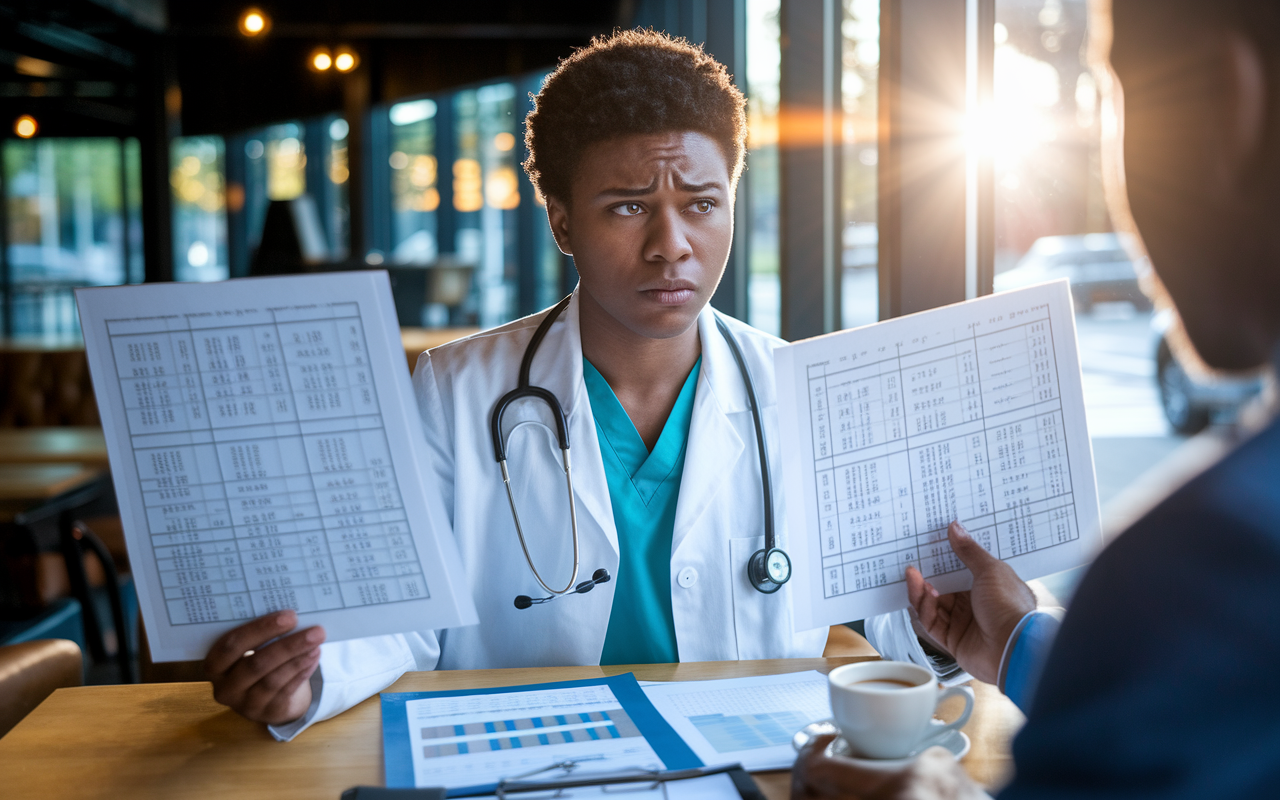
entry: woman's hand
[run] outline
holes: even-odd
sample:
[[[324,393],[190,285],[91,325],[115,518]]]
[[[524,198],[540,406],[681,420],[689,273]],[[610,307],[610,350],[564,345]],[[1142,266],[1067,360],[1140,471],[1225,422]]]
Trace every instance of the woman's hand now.
[[[1008,639],[1021,618],[1036,608],[1036,599],[1032,591],[1007,564],[988,553],[957,521],[949,525],[948,536],[953,551],[973,574],[972,590],[941,596],[915,567],[907,567],[906,576],[909,599],[927,633],[954,656],[961,667],[979,680],[993,684],[997,682],[1001,659]]]
[[[972,800],[990,800],[971,780],[947,750],[938,746],[924,751],[909,767],[896,771],[863,768],[848,759],[826,754],[826,748],[835,737],[827,735],[814,738],[799,754],[792,770],[791,800]]]
[[[304,715],[313,699],[309,679],[318,665],[321,645],[325,638],[324,628],[312,627],[284,636],[298,624],[295,611],[287,610],[266,615],[227,632],[211,648],[204,663],[206,675],[213,684],[215,700],[251,720],[276,725],[292,721]]]

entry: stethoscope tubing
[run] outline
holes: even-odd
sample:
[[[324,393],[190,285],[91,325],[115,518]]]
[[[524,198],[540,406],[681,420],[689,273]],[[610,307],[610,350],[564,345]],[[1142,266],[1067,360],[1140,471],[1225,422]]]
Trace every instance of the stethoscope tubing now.
[[[541,387],[530,386],[529,375],[533,357],[552,324],[572,299],[571,294],[555,305],[542,320],[526,348],[521,365],[517,387],[503,396],[496,405],[491,415],[491,435],[496,459],[499,464],[520,544],[530,570],[541,587],[553,596],[568,594],[575,589],[580,566],[580,545],[571,472],[570,449],[566,419],[562,407],[553,393]],[[539,399],[549,407],[553,414],[566,482],[572,531],[573,569],[568,582],[562,590],[554,589],[542,578],[531,556],[514,499],[507,463],[505,442],[502,436],[502,419],[507,408],[515,401],[527,397]]]
[[[715,315],[716,325],[729,346],[746,385],[749,402],[752,412],[760,463],[763,492],[763,503],[765,534],[765,552],[773,550],[776,546],[772,497],[771,469],[766,449],[761,413],[758,402],[758,398],[751,375],[739,345],[720,316]]]
[[[572,294],[559,301],[543,318],[526,347],[521,363],[517,387],[503,396],[494,407],[490,420],[491,434],[495,458],[499,464],[520,544],[528,566],[541,587],[553,597],[563,596],[575,590],[580,565],[579,536],[571,473],[567,422],[563,409],[555,395],[544,388],[530,385],[530,371],[533,358],[551,326],[572,300]],[[533,398],[541,401],[551,410],[561,451],[569,502],[573,553],[573,570],[569,581],[563,589],[554,589],[543,580],[533,561],[514,500],[507,463],[506,444],[502,435],[502,421],[506,410],[514,402],[524,398]],[[771,471],[766,449],[761,410],[751,374],[739,345],[720,316],[715,314],[717,328],[729,346],[746,386],[756,437],[761,473],[765,535],[765,548],[752,556],[752,563],[762,556],[766,558],[776,547],[776,537],[774,524]],[[753,575],[750,563],[747,570],[752,583],[760,592],[773,593],[790,577],[775,581],[766,575],[759,578]]]

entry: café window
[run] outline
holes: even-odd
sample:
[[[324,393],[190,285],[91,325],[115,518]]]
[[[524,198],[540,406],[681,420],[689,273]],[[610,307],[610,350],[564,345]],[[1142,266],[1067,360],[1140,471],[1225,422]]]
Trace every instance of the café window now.
[[[139,164],[137,141],[106,138],[48,138],[3,143],[4,199],[7,209],[7,269],[4,274],[2,314],[4,333],[10,336],[79,336],[79,325],[73,294],[75,288],[136,282],[142,279]]]
[[[223,162],[224,156],[223,140],[219,136],[179,138],[172,143],[170,182],[173,193],[173,233],[174,279],[181,281],[219,281],[229,277]]]

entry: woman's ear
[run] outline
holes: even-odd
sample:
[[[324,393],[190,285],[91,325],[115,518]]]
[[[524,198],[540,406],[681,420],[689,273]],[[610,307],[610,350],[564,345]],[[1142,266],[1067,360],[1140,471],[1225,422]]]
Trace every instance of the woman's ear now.
[[[573,256],[570,235],[569,215],[566,205],[554,197],[546,197],[546,203],[547,215],[550,228],[558,248],[565,256]]]

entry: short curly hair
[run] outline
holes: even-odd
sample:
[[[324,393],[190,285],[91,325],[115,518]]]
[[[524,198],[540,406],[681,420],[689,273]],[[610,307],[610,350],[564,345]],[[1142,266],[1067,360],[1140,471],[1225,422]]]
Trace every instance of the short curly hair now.
[[[592,144],[627,135],[693,131],[707,135],[719,145],[730,167],[731,182],[735,186],[743,168],[747,129],[744,97],[723,65],[691,42],[649,29],[635,29],[597,37],[565,59],[545,81],[526,120],[525,140],[529,155],[522,165],[540,194],[568,203],[571,185],[584,150]]]

